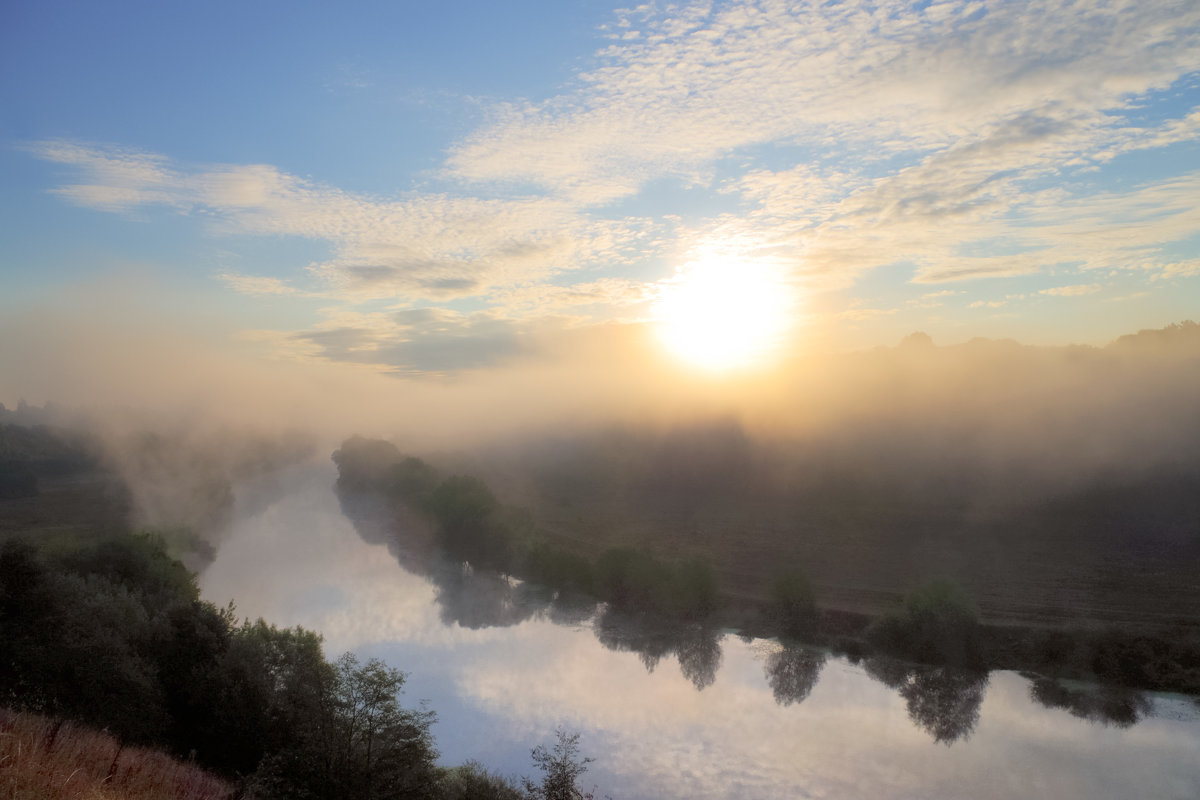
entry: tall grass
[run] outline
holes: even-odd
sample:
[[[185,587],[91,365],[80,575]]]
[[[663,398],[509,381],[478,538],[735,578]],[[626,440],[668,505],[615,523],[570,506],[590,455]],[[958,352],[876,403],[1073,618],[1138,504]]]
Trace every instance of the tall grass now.
[[[230,800],[238,796],[234,786],[193,765],[180,762],[159,751],[137,747],[123,747],[113,736],[69,722],[0,709],[0,797],[10,800]]]

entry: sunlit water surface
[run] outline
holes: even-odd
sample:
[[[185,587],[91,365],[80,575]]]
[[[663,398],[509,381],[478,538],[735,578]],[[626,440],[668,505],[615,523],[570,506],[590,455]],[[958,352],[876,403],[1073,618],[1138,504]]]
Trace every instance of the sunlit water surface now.
[[[594,757],[583,783],[612,798],[762,798],[785,797],[882,798],[1200,798],[1200,707],[1186,697],[1149,696],[1137,723],[1125,726],[1086,719],[1034,701],[1029,680],[1012,672],[996,672],[958,694],[917,692],[917,683],[887,685],[865,667],[815,651],[789,655],[773,642],[718,635],[696,656],[663,655],[649,672],[638,652],[606,648],[594,632],[592,617],[562,625],[543,612],[506,626],[467,627],[443,618],[515,620],[525,616],[518,608],[447,610],[446,594],[430,579],[404,570],[385,545],[365,542],[342,510],[333,488],[336,473],[332,465],[317,462],[238,490],[238,518],[200,582],[204,596],[219,605],[235,598],[240,614],[321,631],[330,657],[347,650],[383,660],[409,674],[405,697],[410,706],[426,700],[439,716],[434,731],[443,764],[475,759],[506,775],[532,774],[528,750],[537,743],[552,743],[557,726],[580,732],[583,752]]]

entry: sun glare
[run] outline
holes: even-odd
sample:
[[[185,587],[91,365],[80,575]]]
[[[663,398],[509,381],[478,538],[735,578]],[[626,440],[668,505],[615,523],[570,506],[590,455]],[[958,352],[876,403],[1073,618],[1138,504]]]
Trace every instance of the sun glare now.
[[[687,363],[711,371],[723,371],[762,364],[777,350],[790,323],[792,310],[791,291],[782,279],[779,269],[769,265],[743,261],[711,259],[693,263],[679,270],[676,276],[663,283],[659,299],[654,308],[660,340],[673,355]]]

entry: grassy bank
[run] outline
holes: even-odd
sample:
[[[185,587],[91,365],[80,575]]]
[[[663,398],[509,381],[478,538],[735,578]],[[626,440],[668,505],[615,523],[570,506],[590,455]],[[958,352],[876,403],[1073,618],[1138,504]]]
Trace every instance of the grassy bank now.
[[[180,761],[159,750],[123,745],[116,737],[72,722],[0,708],[0,795],[11,800],[226,800],[237,795],[235,785],[193,764]]]

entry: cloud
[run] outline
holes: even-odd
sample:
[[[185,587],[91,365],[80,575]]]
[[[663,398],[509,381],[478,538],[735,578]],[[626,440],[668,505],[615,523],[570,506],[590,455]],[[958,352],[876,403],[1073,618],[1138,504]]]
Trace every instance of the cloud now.
[[[1079,284],[1056,287],[1040,290],[1038,294],[1065,297],[1072,297],[1092,294],[1099,291],[1102,287],[1096,284]]]
[[[33,148],[40,157],[77,168],[86,182],[56,188],[58,194],[79,205],[111,212],[128,212],[139,207],[162,207],[179,212],[205,214],[216,233],[295,236],[332,243],[336,256],[327,262],[309,265],[307,271],[323,291],[353,300],[390,297],[443,298],[486,295],[491,289],[536,280],[584,266],[625,262],[631,247],[646,247],[645,233],[654,224],[631,217],[617,221],[588,219],[562,201],[534,196],[489,199],[433,193],[409,195],[397,200],[386,200],[350,193],[291,175],[267,165],[179,167],[161,155],[51,141]],[[220,278],[237,291],[289,293],[284,285],[267,280],[226,274]]]
[[[837,317],[853,321],[858,321],[883,316],[889,316],[897,313],[898,309],[893,308],[889,309],[869,308],[852,308],[838,313]]]
[[[237,292],[249,295],[285,295],[296,296],[304,293],[282,280],[273,277],[253,276],[230,272],[218,273],[215,277]]]
[[[496,109],[492,123],[461,142],[449,156],[450,172],[470,181],[531,182],[583,203],[604,203],[636,192],[646,181],[662,175],[692,176],[720,157],[761,144],[805,140],[832,149],[868,146],[877,153],[941,150],[956,143],[983,142],[1024,125],[1026,137],[1041,138],[1048,127],[1072,138],[1078,151],[1131,140],[1117,114],[1129,97],[1167,86],[1196,67],[1194,43],[1200,12],[1171,2],[1091,4],[1023,4],[943,3],[921,10],[899,0],[877,3],[768,2],[642,6],[626,15],[639,36],[617,40],[599,54],[600,65],[579,75],[574,91],[539,103],[509,104]]]
[[[397,375],[445,375],[466,370],[485,369],[544,354],[539,334],[549,323],[544,320],[534,323],[508,319],[491,312],[463,313],[435,307],[422,307],[370,313],[338,311],[330,313],[327,320],[314,329],[284,335],[290,342],[301,347],[311,359],[372,366]]]
[[[791,284],[806,292],[849,288],[874,268],[903,270],[921,295],[922,285],[1092,270],[1128,270],[1148,283],[1200,275],[1194,240],[1200,229],[1200,172],[1182,170],[1133,185],[1117,182],[1116,159],[1133,151],[1177,146],[1200,138],[1200,109],[1186,107],[1199,69],[1200,7],[1168,0],[1031,3],[944,2],[919,8],[907,2],[733,1],[653,5],[618,11],[604,47],[554,96],[492,104],[483,125],[449,146],[444,164],[424,188],[382,197],[352,192],[261,164],[182,164],[158,154],[64,141],[41,142],[29,149],[70,174],[54,193],[77,205],[127,215],[157,210],[196,216],[215,234],[297,237],[327,244],[330,253],[282,278],[223,272],[216,277],[237,293],[300,298],[325,297],[350,307],[385,298],[407,306],[471,307],[476,313],[446,312],[452,329],[403,328],[395,319],[333,326],[328,318],[270,339],[285,351],[403,371],[442,372],[507,362],[530,352],[532,328],[567,329],[585,322],[640,321],[659,281],[708,245],[732,242],[730,257],[784,264]],[[932,292],[907,308],[934,308],[945,294]],[[840,319],[863,320],[873,310],[853,308]]]

